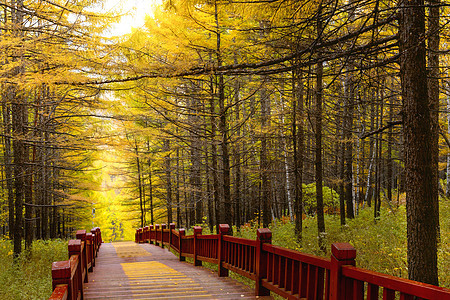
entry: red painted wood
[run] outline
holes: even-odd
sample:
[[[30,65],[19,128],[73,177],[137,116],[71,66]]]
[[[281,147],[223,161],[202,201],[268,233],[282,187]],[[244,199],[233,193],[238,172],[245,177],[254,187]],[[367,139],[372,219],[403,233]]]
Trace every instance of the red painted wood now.
[[[358,300],[364,300],[364,282],[359,280],[354,280],[353,283],[353,299]]]
[[[334,243],[331,249],[332,255],[334,255],[338,260],[343,261],[348,260],[352,260],[356,258],[356,250],[351,244],[347,243]]]
[[[95,227],[97,235],[98,235],[98,248],[100,248],[102,243],[103,243],[101,232],[100,228],[99,227]]]
[[[286,261],[285,270],[285,287],[286,291],[292,292],[293,287],[292,287],[293,269],[293,262],[291,259],[287,259]]]
[[[272,234],[270,230],[265,228],[257,229],[257,239],[258,241],[256,249],[256,278],[255,291],[256,295],[261,296],[265,296],[270,295],[270,291],[265,287],[262,286],[262,280],[267,278],[268,270],[267,258],[267,254],[263,250],[263,244],[271,243],[272,239]]]
[[[377,285],[371,284],[369,282],[367,289],[367,300],[378,300],[379,291],[379,287]]]
[[[383,300],[395,300],[395,291],[387,288],[384,288],[383,291]]]
[[[159,224],[155,224],[154,227],[154,232],[155,236],[154,240],[156,246],[160,245],[161,235],[160,229],[160,225]]]
[[[331,273],[329,269],[326,269],[325,274],[326,272],[325,287],[325,293],[324,298],[325,300],[329,300],[330,298],[330,273]]]
[[[82,247],[82,241],[77,239],[78,240],[69,240],[68,245],[69,258],[71,255],[71,253],[77,253],[75,254],[81,253]]]
[[[317,298],[315,299],[323,299],[324,295],[325,285],[325,269],[318,267],[317,273],[316,286],[316,292]]]
[[[346,287],[345,281],[341,274],[343,265],[355,265],[356,251],[350,244],[346,243],[338,243],[332,244],[331,251],[332,249],[330,272],[330,300],[337,300],[352,299],[348,298],[352,291],[346,290],[347,286]]]
[[[87,277],[86,259],[85,258],[84,244],[85,243],[80,240],[69,240],[68,245],[69,258],[73,256],[77,255],[79,259],[79,261],[77,265],[78,270],[76,271],[78,272],[80,277],[83,282],[88,282]]]
[[[290,299],[296,299],[300,298],[333,300],[364,299],[364,286],[367,281],[367,300],[378,300],[379,287],[383,287],[383,294],[386,299],[392,299],[396,291],[400,291],[400,298],[409,300],[413,294],[425,299],[449,299],[450,290],[423,284],[361,269],[355,267],[356,250],[349,243],[337,243],[332,245],[332,254],[330,260],[271,245],[271,234],[269,229],[259,229],[257,241],[225,235],[202,235],[194,228],[194,236],[185,236],[184,231],[168,231],[170,246],[174,238],[174,249],[179,252],[180,258],[187,256],[193,257],[196,265],[203,260],[219,264],[219,273],[231,270],[242,275],[255,280],[255,290],[258,295],[267,295],[270,290]],[[157,241],[165,242],[164,231],[154,230]]]
[[[76,233],[76,239],[81,239],[79,240],[85,241],[86,237],[86,230],[77,230]]]
[[[183,250],[184,242],[183,242],[185,235],[185,229],[179,229],[179,260],[181,261],[185,261],[185,256],[183,256]]]
[[[237,237],[236,237],[229,235],[224,235],[223,238],[224,241],[233,243],[238,244],[251,246],[256,247],[256,246],[258,243],[258,241],[257,240],[253,240]]]
[[[299,293],[299,284],[300,264],[298,261],[292,260],[291,285],[291,290],[293,295],[295,295]]]
[[[175,230],[175,228],[176,224],[174,223],[170,223],[169,226],[169,252],[170,250],[173,246],[173,233]]]
[[[70,261],[68,260],[66,261],[61,261],[53,262],[52,265],[52,278],[55,279],[63,279],[70,278],[71,274]]]
[[[228,269],[224,267],[225,259],[225,252],[226,243],[224,240],[224,236],[229,235],[230,233],[230,226],[227,224],[219,224],[219,231],[217,248],[218,270],[218,276],[221,277],[226,277],[230,274],[229,273]]]
[[[86,238],[87,256],[86,254],[87,260],[88,269],[91,273],[93,271],[93,267],[95,267],[95,261],[93,241],[93,237],[92,233],[88,233],[86,234]]]
[[[299,291],[300,298],[306,297],[307,293],[308,279],[308,264],[300,262],[300,282],[299,280],[300,288],[300,293]]]
[[[318,298],[315,298],[316,294],[316,277],[317,267],[312,265],[308,265],[307,286],[307,299],[316,299]]]
[[[68,299],[68,293],[69,287],[68,289],[68,284],[62,284],[58,285],[54,288],[53,292],[49,298],[49,300],[64,300]]]
[[[397,291],[409,294],[426,299],[443,299],[450,300],[450,292],[448,289],[414,281],[380,273],[359,268],[350,266],[342,266],[342,275],[351,278],[358,279],[371,284],[388,288]]]
[[[83,282],[87,282],[88,254],[93,258],[94,256],[93,250],[95,246],[94,241],[95,234],[97,237],[95,241],[98,250],[102,242],[100,228],[96,227],[88,233],[84,230],[77,230],[76,235],[77,239],[68,241],[68,248],[69,260],[66,261],[52,262],[52,285],[54,290],[50,298],[51,300],[72,299],[83,299]]]
[[[164,237],[163,232],[166,227],[166,224],[160,224],[158,230],[157,234],[158,238],[159,246],[162,248],[164,248]]]
[[[400,293],[400,300],[414,300],[414,296],[404,293]]]
[[[302,253],[292,250],[281,247],[268,244],[264,244],[262,249],[266,252],[273,253],[280,256],[288,257],[292,259],[300,261],[320,267],[326,269],[330,269],[330,260],[325,259],[320,257],[308,254]]]

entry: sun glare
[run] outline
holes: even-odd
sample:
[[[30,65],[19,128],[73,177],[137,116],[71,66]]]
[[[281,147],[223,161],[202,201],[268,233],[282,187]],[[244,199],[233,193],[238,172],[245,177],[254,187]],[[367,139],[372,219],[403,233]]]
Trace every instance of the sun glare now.
[[[109,11],[114,10],[119,11],[126,15],[122,17],[121,21],[117,24],[112,27],[111,32],[112,35],[117,36],[123,35],[131,33],[132,28],[139,28],[143,26],[145,22],[146,15],[152,15],[153,13],[154,7],[162,3],[162,0],[106,0],[103,9]]]

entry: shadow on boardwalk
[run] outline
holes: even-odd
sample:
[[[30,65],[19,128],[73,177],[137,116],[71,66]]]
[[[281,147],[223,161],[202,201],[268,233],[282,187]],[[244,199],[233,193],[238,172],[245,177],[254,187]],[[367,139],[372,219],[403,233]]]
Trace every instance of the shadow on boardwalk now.
[[[208,269],[201,267],[195,267],[191,264],[178,261],[177,257],[167,250],[150,244],[137,244],[133,242],[121,242],[117,243],[107,243],[103,244],[98,256],[94,273],[89,273],[89,283],[85,285],[84,292],[85,299],[273,299],[269,297],[254,297],[254,290],[228,277],[218,277],[217,274]]]

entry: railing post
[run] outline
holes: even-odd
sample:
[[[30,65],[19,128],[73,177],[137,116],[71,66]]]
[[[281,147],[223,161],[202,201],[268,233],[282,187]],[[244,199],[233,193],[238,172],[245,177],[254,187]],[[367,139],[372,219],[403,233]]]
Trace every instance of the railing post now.
[[[223,236],[225,235],[229,235],[230,230],[230,226],[227,224],[219,224],[219,235],[217,252],[218,266],[218,276],[221,277],[227,277],[229,273],[228,269],[224,268],[222,264],[223,264],[224,248]]]
[[[153,244],[152,236],[152,232],[154,228],[154,227],[153,225],[149,225],[149,243],[152,244]]]
[[[179,260],[181,261],[185,261],[185,256],[182,255],[182,243],[183,239],[185,236],[185,230],[184,228],[180,228],[179,231]]]
[[[101,245],[103,242],[101,234],[101,229],[98,227],[96,227],[96,232],[98,236],[98,240],[99,246],[98,244],[98,249],[100,249]]]
[[[202,234],[202,227],[198,226],[194,226],[194,251],[193,255],[194,261],[194,266],[202,266],[202,261],[198,260],[197,259],[197,253],[199,250],[199,246],[197,238],[197,236]]]
[[[81,262],[83,265],[83,271],[85,274],[84,282],[87,283],[88,281],[88,259],[87,254],[88,256],[87,247],[86,234],[86,230],[78,230],[76,233],[76,238],[77,240],[81,240],[84,244],[84,246],[82,249]],[[70,253],[69,256],[70,258]]]
[[[159,224],[155,224],[154,229],[155,227],[155,245],[158,246],[159,246],[158,238],[157,234],[158,236],[158,230],[160,225]]]
[[[258,241],[256,249],[256,273],[255,292],[257,296],[270,296],[270,290],[262,286],[262,279],[267,276],[267,254],[263,250],[263,244],[266,243],[270,244],[272,240],[272,232],[267,228],[261,228],[257,230],[257,241]]]
[[[342,265],[350,265],[355,266],[356,250],[351,244],[347,243],[335,243],[331,245],[331,250],[332,254],[331,257],[330,280],[330,300],[343,300],[347,299],[347,295],[351,297],[352,290],[346,290],[345,282],[342,277]]]
[[[145,226],[143,229],[143,242],[146,243],[148,242],[149,238],[149,226]]]
[[[172,230],[176,229],[175,228],[175,223],[170,223],[169,226],[169,249],[168,247],[169,251],[170,251],[172,244]]]
[[[91,232],[93,236],[94,252],[94,256],[97,257],[98,249],[98,236],[95,228],[91,229]],[[95,267],[95,262],[94,265]]]
[[[89,269],[90,272],[92,272],[95,265],[94,247],[93,245],[94,241],[93,240],[93,236],[90,232],[86,234],[87,256],[87,263],[91,265]]]
[[[161,248],[164,248],[164,229],[166,229],[166,224],[161,224]]]
[[[55,289],[57,285],[63,284],[67,284],[68,290],[68,299],[74,299],[73,295],[73,289],[71,279],[71,271],[70,260],[66,260],[68,261],[63,261],[53,262],[52,265],[52,290],[54,290]]]
[[[78,240],[69,240],[68,245],[69,259],[70,259],[72,255],[78,255],[78,259],[77,270],[76,274],[78,275],[78,281],[81,286],[81,299],[83,299],[84,298],[82,285],[83,281],[83,270],[84,272],[82,265],[83,261],[82,260],[82,245],[81,240],[76,239]]]
[[[144,229],[140,228],[137,230],[138,236],[138,243],[141,243],[142,241],[142,234],[143,230]]]

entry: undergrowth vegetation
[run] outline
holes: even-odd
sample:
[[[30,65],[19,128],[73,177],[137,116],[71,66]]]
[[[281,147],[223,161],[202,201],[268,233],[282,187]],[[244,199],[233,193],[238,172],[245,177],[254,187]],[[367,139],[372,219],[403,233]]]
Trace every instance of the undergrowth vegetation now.
[[[33,243],[32,252],[23,252],[21,256],[14,262],[13,255],[13,246],[10,240],[0,240],[0,299],[5,300],[28,299],[48,299],[52,290],[51,267],[53,261],[67,260],[67,241],[59,240],[44,241],[40,240]]]
[[[294,225],[286,218],[273,222],[270,227],[272,234],[272,244],[307,253],[330,258],[330,244],[337,242],[347,242],[353,245],[357,250],[356,264],[360,267],[375,271],[400,277],[407,278],[408,274],[407,267],[406,213],[405,206],[401,205],[398,209],[382,208],[380,219],[374,221],[373,210],[369,208],[363,209],[355,219],[351,220],[347,219],[347,224],[341,227],[339,215],[325,215],[326,229],[326,252],[321,251],[318,245],[318,239],[317,222],[315,217],[307,217],[303,221],[303,237],[300,244],[294,233]],[[440,217],[441,239],[438,250],[439,281],[441,286],[450,288],[450,200],[440,200]],[[239,236],[252,239],[256,238],[257,223],[249,223],[241,227]]]

